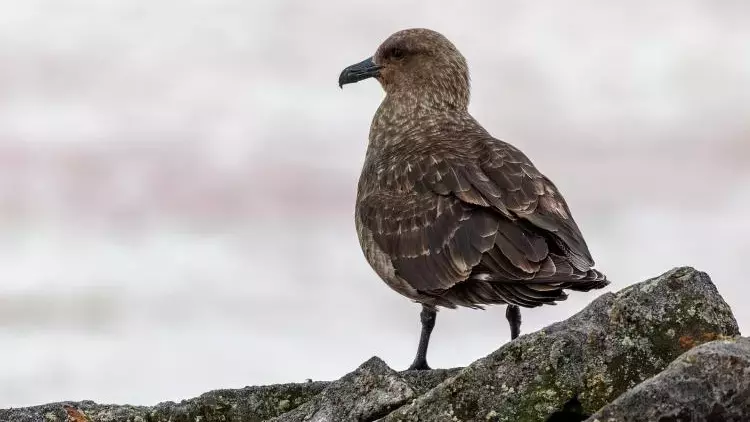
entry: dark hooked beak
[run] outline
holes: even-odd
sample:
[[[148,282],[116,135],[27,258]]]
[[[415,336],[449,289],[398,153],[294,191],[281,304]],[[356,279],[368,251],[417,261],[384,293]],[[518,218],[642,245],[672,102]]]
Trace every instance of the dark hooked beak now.
[[[382,66],[376,65],[373,61],[371,56],[361,62],[348,67],[343,70],[339,77],[339,85],[341,88],[345,84],[353,83],[372,77],[377,77]]]

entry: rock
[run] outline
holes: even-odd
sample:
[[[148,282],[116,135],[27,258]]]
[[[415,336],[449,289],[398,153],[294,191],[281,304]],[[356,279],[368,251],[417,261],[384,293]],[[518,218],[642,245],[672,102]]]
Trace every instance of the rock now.
[[[750,421],[750,337],[734,340],[720,340],[701,345],[685,353],[672,363],[665,370],[628,391],[593,415],[588,421],[594,422],[625,421],[630,422],[667,421]]]
[[[407,370],[399,373],[415,391],[418,395],[422,395],[447,379],[459,373],[462,368],[452,368],[450,369],[435,369],[427,371],[417,370]]]
[[[326,381],[305,383],[276,385],[259,387],[247,387],[240,389],[211,391],[193,399],[183,401],[179,403],[165,402],[152,407],[121,405],[101,405],[91,401],[55,403],[27,408],[0,410],[0,421],[27,422],[66,422],[67,418],[63,405],[69,405],[81,411],[93,422],[184,422],[201,420],[205,422],[218,421],[237,421],[250,422],[263,421],[291,410],[320,393],[328,385]]]
[[[102,405],[91,401],[54,403],[26,408],[0,410],[0,422],[67,422],[65,405],[82,412],[91,422],[212,422],[216,421],[237,422],[248,422],[265,421],[286,413],[282,420],[295,420],[296,415],[303,417],[310,409],[295,413],[289,413],[299,406],[317,396],[315,408],[321,408],[326,404],[322,394],[326,390],[326,397],[335,399],[341,397],[348,390],[354,392],[357,387],[368,388],[377,386],[377,382],[365,384],[367,376],[393,380],[395,386],[402,386],[404,381],[413,394],[420,395],[457,373],[459,369],[443,369],[428,371],[405,371],[397,375],[378,358],[373,358],[361,365],[359,370],[335,382],[313,382],[233,389],[216,390],[179,403],[165,402],[152,407],[123,405]],[[377,395],[378,405],[373,406],[375,413],[389,409],[390,402]],[[351,408],[352,414],[356,414],[358,409]],[[362,411],[363,415],[367,415],[369,411]],[[390,386],[380,385],[387,390]],[[366,408],[369,403],[362,403]],[[333,414],[339,414],[337,409]]]
[[[260,387],[248,387],[241,389],[216,390],[202,395],[194,399],[185,401],[178,404],[170,403],[163,403],[156,406],[150,411],[150,418],[145,422],[156,422],[231,421],[256,422],[263,421],[289,411],[310,400],[322,391],[327,386],[329,382],[313,382]]]
[[[398,373],[391,369],[379,358],[373,357],[351,373],[328,385],[318,396],[294,410],[271,420],[275,422],[310,421],[327,422],[352,421],[373,421],[382,417],[419,395],[433,388],[441,382],[458,372],[458,369],[423,371],[406,371]]]
[[[153,407],[99,405],[92,402],[69,403],[93,422],[106,421],[151,422],[251,422],[271,419],[276,422],[301,421],[582,421],[601,409],[591,420],[657,420],[665,414],[663,421],[696,420],[728,420],[748,412],[749,340],[729,340],[740,334],[730,309],[706,274],[685,266],[612,294],[604,294],[573,317],[512,341],[491,354],[462,369],[394,372],[380,358],[373,358],[339,380],[213,391],[180,403],[166,402]],[[0,410],[0,422],[66,422],[64,402],[28,408]],[[661,371],[682,354],[665,372]],[[688,413],[673,413],[681,409]]]
[[[565,321],[554,324],[538,332],[519,337],[488,356],[473,363],[455,376],[386,417],[384,421],[542,421],[564,408],[574,397],[579,401],[583,415],[593,413],[635,385],[659,372],[682,353],[701,342],[738,335],[738,327],[729,307],[721,297],[707,275],[690,268],[677,268],[660,276],[629,287],[616,294],[603,294],[582,311]]]
[[[332,383],[313,399],[296,409],[272,420],[276,422],[309,421],[329,422],[348,421],[372,421],[387,414],[416,396],[416,392],[406,381],[403,377],[389,367],[380,358],[374,357],[364,363],[353,372]]]

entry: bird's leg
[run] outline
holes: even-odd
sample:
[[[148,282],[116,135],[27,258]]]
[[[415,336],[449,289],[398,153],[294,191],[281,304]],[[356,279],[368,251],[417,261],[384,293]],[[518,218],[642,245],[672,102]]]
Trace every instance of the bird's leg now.
[[[417,353],[413,362],[408,369],[411,370],[427,370],[432,369],[427,365],[426,357],[430,336],[435,324],[436,318],[436,311],[434,307],[423,304],[420,316],[422,328]]]
[[[519,306],[508,304],[506,311],[506,317],[509,323],[511,332],[511,338],[512,340],[518,337],[520,333],[521,319],[521,315]]]

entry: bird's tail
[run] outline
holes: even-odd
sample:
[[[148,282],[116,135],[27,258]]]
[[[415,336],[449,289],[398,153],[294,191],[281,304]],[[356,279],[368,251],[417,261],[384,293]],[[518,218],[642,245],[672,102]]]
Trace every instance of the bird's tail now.
[[[534,279],[524,282],[531,285],[537,284],[550,285],[573,291],[587,291],[604,287],[610,283],[604,274],[599,271],[592,268],[578,268],[565,258],[554,254],[550,254],[544,266],[534,278]]]
[[[606,287],[610,282],[604,274],[594,269],[589,269],[583,278],[570,283],[566,288],[570,290],[586,292],[595,289]]]
[[[604,274],[596,270],[588,268],[579,269],[564,257],[550,253],[540,267],[539,271],[525,279],[514,276],[508,272],[492,271],[478,271],[472,274],[468,280],[459,283],[446,290],[432,292],[441,305],[451,307],[457,305],[478,308],[486,304],[509,304],[529,308],[557,302],[568,298],[564,290],[587,291],[603,287],[610,283]],[[503,269],[496,265],[495,269]]]

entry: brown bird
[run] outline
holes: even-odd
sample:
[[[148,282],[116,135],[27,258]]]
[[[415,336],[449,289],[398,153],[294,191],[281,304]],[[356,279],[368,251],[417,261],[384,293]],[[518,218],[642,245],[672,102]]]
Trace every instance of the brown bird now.
[[[417,354],[409,369],[429,369],[426,354],[438,307],[455,308],[459,306],[478,308],[491,304],[507,304],[506,316],[510,324],[512,340],[519,335],[521,322],[520,307],[535,307],[566,299],[565,289],[585,291],[609,285],[604,274],[593,269],[594,261],[564,199],[553,183],[539,171],[523,153],[512,145],[492,137],[467,111],[470,94],[469,72],[465,58],[444,35],[427,29],[408,29],[393,34],[379,46],[374,56],[344,69],[339,78],[339,86],[369,78],[378,79],[386,94],[372,121],[367,152],[358,187],[355,217],[359,240],[366,259],[378,275],[395,291],[422,304],[421,318],[422,328]]]

